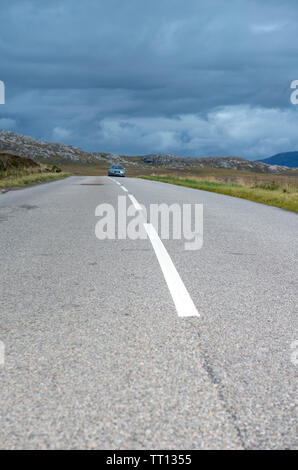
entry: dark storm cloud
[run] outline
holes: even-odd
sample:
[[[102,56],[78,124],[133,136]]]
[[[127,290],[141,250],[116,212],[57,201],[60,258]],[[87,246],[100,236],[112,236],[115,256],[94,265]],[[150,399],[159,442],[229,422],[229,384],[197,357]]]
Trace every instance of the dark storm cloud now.
[[[298,5],[293,1],[199,0],[141,0],[29,1],[2,0],[0,39],[1,80],[5,81],[7,90],[7,104],[0,108],[0,126],[46,140],[55,140],[80,146],[90,150],[103,150],[124,153],[145,153],[161,151],[187,155],[222,154],[236,154],[253,158],[298,146],[297,128],[297,111],[290,102],[290,81],[298,79],[296,34]]]

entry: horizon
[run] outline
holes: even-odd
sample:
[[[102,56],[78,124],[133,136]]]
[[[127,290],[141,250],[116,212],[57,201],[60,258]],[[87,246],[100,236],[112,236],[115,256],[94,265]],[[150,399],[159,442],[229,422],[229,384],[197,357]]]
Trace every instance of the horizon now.
[[[263,159],[298,148],[297,126],[298,122],[297,108],[291,100],[291,84],[296,78],[296,52],[294,39],[297,28],[297,5],[291,0],[287,0],[281,5],[276,0],[265,6],[261,0],[257,0],[249,5],[243,0],[231,0],[228,6],[217,0],[206,2],[189,1],[186,5],[179,0],[166,0],[149,5],[133,0],[125,4],[118,0],[95,2],[88,0],[82,5],[67,0],[62,4],[55,0],[50,5],[42,5],[35,0],[24,2],[6,0],[5,19],[0,36],[2,63],[0,80],[5,83],[6,101],[0,108],[0,128],[47,142],[71,145],[89,152],[103,152],[134,156],[159,153],[172,154],[183,157],[202,158],[206,156],[236,156],[252,160]]]
[[[159,152],[154,153],[142,154],[115,154],[120,156],[129,158],[132,157],[143,157],[151,155],[166,155],[179,158],[201,159],[206,158],[242,158],[247,160],[256,161],[262,161],[254,158],[254,160],[236,155],[209,155],[197,156],[195,157],[191,155],[180,155],[171,153]],[[33,136],[26,135],[17,133],[3,129],[0,129],[0,132],[4,131],[5,132],[16,134],[23,137],[33,139],[41,143],[57,145],[65,145],[76,148],[84,152],[91,153],[100,153],[104,154],[105,153],[110,154],[108,153],[114,154],[104,150],[95,150],[87,151],[85,148],[77,147],[71,144],[65,144],[62,142],[52,141],[44,141],[40,139],[37,139]],[[291,151],[287,152],[282,152],[281,154],[288,153],[298,153],[298,151]],[[267,158],[270,158],[280,154],[274,154]]]

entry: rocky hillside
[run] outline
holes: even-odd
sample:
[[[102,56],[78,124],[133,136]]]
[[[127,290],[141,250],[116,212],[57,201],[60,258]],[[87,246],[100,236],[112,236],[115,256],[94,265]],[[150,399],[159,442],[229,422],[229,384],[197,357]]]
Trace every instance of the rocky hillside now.
[[[136,157],[132,157],[102,152],[87,152],[79,148],[62,144],[39,141],[31,137],[21,135],[8,131],[0,130],[0,151],[10,154],[17,155],[21,157],[30,158],[39,162],[61,164],[69,162],[76,162],[82,164],[101,164],[108,165],[112,163],[120,163],[128,166],[132,166],[142,168],[155,167],[184,169],[199,168],[222,168],[236,170],[248,170],[263,173],[278,173],[290,170],[285,166],[268,164],[258,161],[253,161],[234,156],[224,157],[186,158],[168,154],[153,154]]]
[[[194,158],[186,158],[165,154],[153,154],[142,157],[143,162],[149,165],[161,167],[181,168],[186,167],[207,168],[205,167],[218,168],[222,168],[236,170],[247,170],[265,173],[275,173],[289,170],[289,168],[284,166],[270,165],[260,162],[253,161],[234,156],[228,157],[216,157]]]
[[[7,153],[11,153],[23,157],[34,159],[41,161],[68,161],[84,163],[94,163],[101,161],[109,163],[119,162],[127,163],[125,158],[123,158],[117,155],[106,153],[89,153],[79,148],[58,143],[50,143],[37,140],[31,137],[25,136],[8,131],[0,130],[0,151],[4,151]]]

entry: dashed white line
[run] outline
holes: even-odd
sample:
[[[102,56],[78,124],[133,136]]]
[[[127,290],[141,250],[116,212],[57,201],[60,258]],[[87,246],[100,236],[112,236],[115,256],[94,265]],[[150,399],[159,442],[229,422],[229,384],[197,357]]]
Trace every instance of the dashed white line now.
[[[173,262],[154,227],[151,223],[144,223],[143,225],[150,240],[154,250],[164,276],[166,282],[173,300],[179,317],[198,317],[200,316],[190,296]],[[132,194],[127,194],[137,211],[142,211],[142,207]],[[124,191],[128,192],[128,190],[118,182],[116,182]]]
[[[132,202],[134,206],[137,211],[142,211],[142,207],[141,206],[138,202],[133,195],[129,194],[128,196]]]
[[[121,183],[110,177],[108,177],[110,180],[120,186],[121,186]]]
[[[158,234],[152,224],[148,223],[144,223],[144,227],[148,235],[160,265],[162,271],[175,305],[179,317],[185,317],[200,316],[184,284],[171,259]]]
[[[121,189],[126,192],[128,192],[128,191],[124,186],[120,185]]]

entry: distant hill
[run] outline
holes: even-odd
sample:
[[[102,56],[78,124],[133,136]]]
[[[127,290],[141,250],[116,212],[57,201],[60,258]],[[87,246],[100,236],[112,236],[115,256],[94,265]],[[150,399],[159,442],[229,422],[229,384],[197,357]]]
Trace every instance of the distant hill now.
[[[167,154],[154,154],[141,157],[143,162],[153,167],[176,168],[219,168],[232,170],[249,171],[264,173],[277,173],[285,171],[290,171],[288,167],[270,165],[260,162],[248,160],[240,157],[234,156],[219,157],[211,156],[200,158],[180,157]]]
[[[87,152],[82,149],[76,147],[63,144],[40,141],[31,137],[18,134],[8,131],[0,130],[0,151],[13,154],[22,157],[30,158],[40,162],[56,164],[68,162],[76,162],[82,164],[94,164],[103,163],[107,164],[119,162],[125,164],[127,163],[126,159],[118,155],[102,152]]]
[[[265,159],[259,160],[257,161],[262,162],[271,165],[277,165],[286,166],[292,168],[298,168],[298,151],[292,151],[294,152],[290,152],[280,153]]]
[[[106,169],[112,163],[119,163],[132,168],[159,168],[197,170],[201,168],[219,168],[231,170],[237,170],[271,174],[291,171],[288,167],[274,164],[268,164],[261,161],[254,161],[235,156],[218,157],[214,156],[208,156],[201,158],[184,157],[161,153],[142,156],[130,156],[114,154],[103,152],[87,152],[82,149],[64,144],[39,141],[31,137],[25,136],[8,131],[0,130],[0,152],[25,158],[29,158],[44,164],[61,165],[69,163],[77,163],[81,165],[95,165]]]

